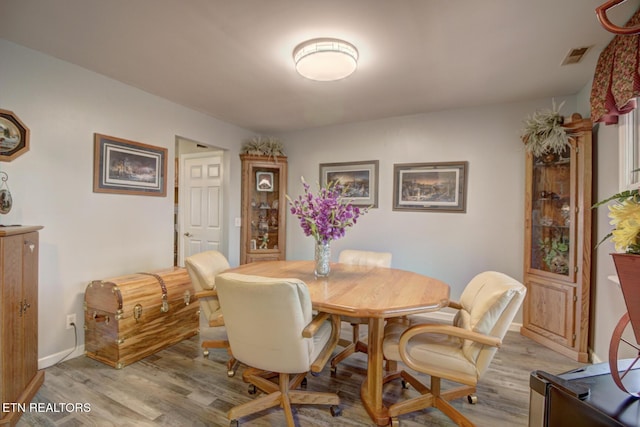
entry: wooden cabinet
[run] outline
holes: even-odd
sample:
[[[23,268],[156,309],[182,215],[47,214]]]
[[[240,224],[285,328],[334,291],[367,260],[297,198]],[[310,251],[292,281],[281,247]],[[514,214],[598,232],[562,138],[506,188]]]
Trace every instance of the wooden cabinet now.
[[[285,260],[286,228],[286,218],[287,202],[286,198],[287,184],[287,157],[276,157],[257,156],[244,154],[240,156],[242,163],[242,203],[241,246],[240,263],[244,264],[256,261],[279,260]]]
[[[592,200],[592,122],[575,113],[564,127],[576,136],[570,140],[572,146],[559,155],[551,154],[539,157],[527,153],[526,166],[525,223],[524,277],[527,293],[523,307],[523,321],[522,334],[577,361],[588,362],[588,342],[592,240],[591,236]]]
[[[38,371],[38,231],[41,226],[0,227],[0,319],[2,326],[0,330],[0,402],[11,405],[0,412],[0,425],[15,425],[25,409],[23,405],[28,405],[44,380],[44,371]]]

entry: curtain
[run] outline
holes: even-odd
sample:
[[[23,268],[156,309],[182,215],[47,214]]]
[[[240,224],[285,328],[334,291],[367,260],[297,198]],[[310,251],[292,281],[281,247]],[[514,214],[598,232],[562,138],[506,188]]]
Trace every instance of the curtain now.
[[[606,124],[618,124],[618,116],[629,112],[636,108],[636,103],[634,98],[640,96],[640,76],[639,72],[640,34],[632,35],[617,35],[601,53],[596,68],[593,81],[590,100],[591,106],[591,121],[596,122],[602,122]],[[640,24],[640,8],[624,26],[634,26]]]

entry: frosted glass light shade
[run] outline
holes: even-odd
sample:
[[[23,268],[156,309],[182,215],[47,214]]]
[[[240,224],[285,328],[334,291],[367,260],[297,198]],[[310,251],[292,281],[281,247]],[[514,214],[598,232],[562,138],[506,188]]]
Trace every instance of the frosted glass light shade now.
[[[304,77],[312,80],[321,81],[330,81],[339,80],[349,76],[357,69],[358,51],[352,44],[338,39],[322,38],[309,40],[300,44],[293,50],[293,57],[297,72]]]

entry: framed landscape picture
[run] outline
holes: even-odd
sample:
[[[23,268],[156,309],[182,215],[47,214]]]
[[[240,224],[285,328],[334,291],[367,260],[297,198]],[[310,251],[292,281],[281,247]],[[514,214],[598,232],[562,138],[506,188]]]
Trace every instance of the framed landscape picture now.
[[[320,185],[324,187],[332,182],[342,184],[346,189],[346,197],[350,199],[351,203],[356,206],[378,208],[378,173],[379,161],[375,160],[373,161],[343,162],[341,163],[324,163],[319,165]]]
[[[461,162],[421,163],[394,164],[394,185],[393,210],[419,211],[466,212],[466,187],[468,162]]]
[[[155,196],[166,197],[167,149],[96,133],[94,140],[94,192]]]

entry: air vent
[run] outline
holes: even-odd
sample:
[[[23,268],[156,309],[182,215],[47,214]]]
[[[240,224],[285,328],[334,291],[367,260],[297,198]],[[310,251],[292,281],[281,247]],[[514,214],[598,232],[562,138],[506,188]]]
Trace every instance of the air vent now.
[[[579,63],[591,47],[585,47],[575,48],[571,49],[564,59],[561,65],[567,65]]]

